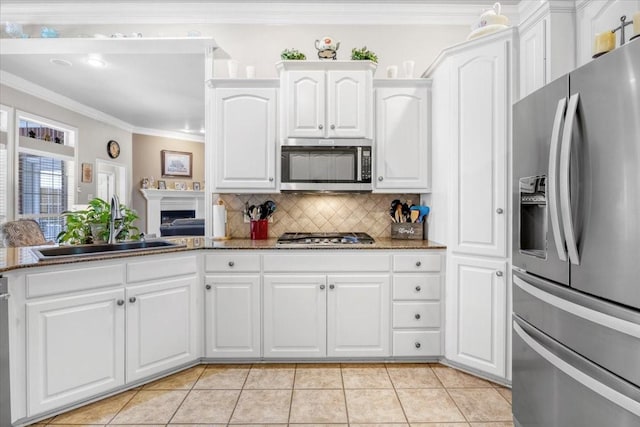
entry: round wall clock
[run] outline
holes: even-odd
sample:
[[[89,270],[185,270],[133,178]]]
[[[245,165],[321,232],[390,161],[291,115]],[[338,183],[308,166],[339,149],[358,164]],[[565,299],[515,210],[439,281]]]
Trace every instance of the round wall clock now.
[[[117,158],[120,154],[120,147],[118,142],[114,140],[110,140],[107,144],[107,150],[109,157],[113,158],[113,159]]]

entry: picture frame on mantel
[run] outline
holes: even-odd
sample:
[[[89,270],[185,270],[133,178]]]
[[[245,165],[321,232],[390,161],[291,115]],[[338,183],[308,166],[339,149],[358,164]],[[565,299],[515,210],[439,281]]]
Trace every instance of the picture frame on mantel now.
[[[162,180],[158,180],[158,190],[165,190],[167,189],[166,185],[166,181]]]
[[[192,153],[166,150],[161,150],[161,159],[162,177],[172,177],[176,178],[179,177],[192,178]]]

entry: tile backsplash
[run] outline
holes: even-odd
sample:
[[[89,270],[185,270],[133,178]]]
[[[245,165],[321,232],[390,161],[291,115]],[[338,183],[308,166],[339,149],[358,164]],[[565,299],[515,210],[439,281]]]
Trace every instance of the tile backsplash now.
[[[275,238],[286,232],[365,232],[374,237],[391,237],[391,220],[389,212],[391,200],[398,199],[404,202],[410,200],[417,205],[420,199],[419,194],[338,194],[334,195],[298,194],[224,194],[219,196],[226,204],[230,236],[236,238],[250,238],[250,225],[244,222],[243,213],[246,205],[257,205],[271,199],[278,205],[273,217],[273,222],[269,224],[269,237]]]

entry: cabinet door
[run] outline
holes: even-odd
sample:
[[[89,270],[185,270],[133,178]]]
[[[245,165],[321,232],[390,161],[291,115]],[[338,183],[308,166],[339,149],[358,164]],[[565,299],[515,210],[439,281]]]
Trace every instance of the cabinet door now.
[[[205,315],[206,357],[216,357],[221,358],[234,357],[238,358],[245,357],[259,358],[261,356],[260,339],[260,275],[228,275],[226,276],[210,276],[206,278],[205,305]]]
[[[507,307],[506,294],[507,266],[505,262],[453,256],[450,262],[450,272],[447,276],[446,315],[446,357],[463,365],[500,377],[506,377],[506,353]]]
[[[276,113],[277,103],[277,92],[275,88],[247,88],[241,89],[221,88],[215,90],[215,99],[214,103],[216,128],[215,133],[215,168],[214,172],[215,188],[220,191],[229,190],[273,191],[276,187],[275,170],[276,131],[277,117]]]
[[[322,275],[297,275],[293,276],[279,275],[264,275],[263,279],[264,297],[264,357],[293,357],[297,358],[326,356],[326,277]]]
[[[286,79],[286,99],[283,108],[286,116],[285,137],[294,138],[323,138],[325,134],[325,103],[326,83],[324,71],[288,71]]]
[[[328,137],[365,138],[371,136],[371,85],[370,72],[360,71],[327,71],[327,117],[326,124]]]
[[[413,191],[428,192],[430,171],[428,124],[429,117],[428,104],[428,94],[426,86],[425,87],[377,88],[375,95],[376,117],[376,168],[377,178],[375,182],[375,191]]]
[[[197,359],[197,325],[198,319],[195,293],[197,281],[196,275],[147,284],[128,288],[126,293],[127,319],[126,339],[127,345],[127,382],[134,381]]]
[[[547,19],[542,19],[520,33],[520,99],[545,85],[547,82],[546,67],[547,69],[546,38],[546,29],[548,24]]]
[[[506,257],[507,201],[507,148],[511,105],[510,100],[510,66],[507,53],[511,47],[511,41],[499,40],[455,57],[453,63],[452,96],[455,101],[453,115],[459,119],[453,128],[452,195],[452,230],[451,247],[454,252],[502,257]]]
[[[331,357],[386,357],[390,355],[390,280],[388,275],[363,275],[353,276],[331,275],[327,277],[328,286],[327,323],[327,355]]]
[[[55,298],[26,303],[27,333],[27,349],[28,416],[40,413],[82,400],[122,385],[125,381],[124,362],[124,323],[125,319],[124,290],[115,290],[70,297]]]

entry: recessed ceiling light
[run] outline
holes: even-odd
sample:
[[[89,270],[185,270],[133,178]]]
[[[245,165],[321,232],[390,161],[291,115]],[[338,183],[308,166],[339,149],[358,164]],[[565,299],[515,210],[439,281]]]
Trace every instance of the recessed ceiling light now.
[[[51,60],[50,58],[50,63],[61,66],[70,67],[72,66],[72,63],[70,61],[58,58],[52,58]]]
[[[102,68],[106,67],[106,62],[103,60],[97,57],[91,57],[91,56],[87,58],[86,62],[90,65],[97,68]]]

